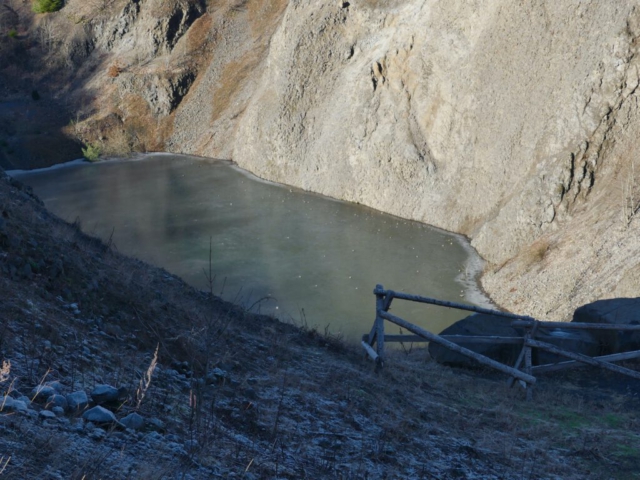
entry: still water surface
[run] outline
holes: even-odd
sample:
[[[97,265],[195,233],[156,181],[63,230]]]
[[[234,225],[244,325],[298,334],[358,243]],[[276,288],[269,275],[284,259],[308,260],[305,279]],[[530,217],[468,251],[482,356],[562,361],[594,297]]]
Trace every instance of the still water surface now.
[[[263,313],[275,314],[282,319],[325,329],[353,340],[370,330],[375,316],[375,298],[371,292],[378,282],[388,288],[444,299],[487,306],[488,302],[478,291],[473,277],[480,261],[463,238],[414,222],[406,221],[360,206],[330,199],[287,187],[261,181],[227,162],[172,155],[148,155],[143,160],[80,164],[31,172],[13,172],[14,176],[31,185],[50,210],[70,222],[79,217],[85,231],[107,240],[111,235],[119,251],[165,268],[202,290],[208,288],[204,272],[209,270],[209,248],[211,239],[212,269],[215,275],[214,293]],[[464,312],[396,301],[391,311],[436,333],[463,316]],[[388,333],[398,333],[398,328],[387,323]]]

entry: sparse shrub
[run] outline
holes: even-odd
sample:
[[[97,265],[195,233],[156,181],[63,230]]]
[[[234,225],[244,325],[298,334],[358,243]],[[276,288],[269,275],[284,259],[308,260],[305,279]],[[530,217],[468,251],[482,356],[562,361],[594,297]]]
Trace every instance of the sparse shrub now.
[[[116,63],[111,65],[108,70],[108,76],[112,78],[115,78],[119,76],[123,69]]]
[[[85,159],[91,162],[97,161],[100,156],[101,151],[99,146],[91,144],[86,144],[86,148],[82,148],[82,152]]]
[[[35,0],[32,6],[33,11],[36,13],[48,13],[57,11],[61,9],[63,5],[63,0]]]
[[[39,92],[38,91],[34,89],[31,93],[31,96],[34,101],[38,101],[40,98]]]
[[[13,29],[12,29],[8,31],[8,36],[13,39],[17,38],[18,33],[17,30]]]

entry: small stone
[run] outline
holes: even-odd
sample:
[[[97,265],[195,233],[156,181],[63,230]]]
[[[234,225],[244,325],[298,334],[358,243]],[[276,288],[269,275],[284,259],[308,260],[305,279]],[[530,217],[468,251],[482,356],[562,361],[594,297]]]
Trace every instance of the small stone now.
[[[51,410],[55,415],[59,417],[64,415],[65,411],[65,409],[59,406],[54,406]]]
[[[33,277],[33,273],[32,268],[29,262],[25,263],[22,269],[22,274],[24,278],[30,279]]]
[[[47,385],[55,389],[57,393],[62,393],[64,387],[63,386],[59,381],[51,381],[53,382],[48,382]]]
[[[19,412],[26,413],[28,409],[26,404],[19,400],[14,399],[9,396],[3,396],[0,405],[0,411],[7,412]]]
[[[115,415],[110,411],[100,406],[96,406],[84,412],[83,417],[84,420],[98,424],[113,423],[117,421]]]
[[[68,402],[65,396],[59,394],[55,394],[50,397],[47,401],[45,408],[53,410],[53,408],[58,407],[63,409],[64,412],[68,407]]]
[[[146,420],[146,425],[149,430],[154,431],[163,432],[165,429],[165,424],[160,419],[156,418],[151,418]]]
[[[88,436],[92,439],[97,440],[101,440],[105,438],[106,434],[105,430],[101,428],[95,428],[89,432]]]
[[[215,369],[208,373],[206,377],[207,384],[223,383],[228,376],[227,372],[219,368],[215,368]]]
[[[142,416],[135,412],[133,412],[121,419],[121,422],[124,426],[133,430],[140,430],[144,426],[145,420]]]
[[[88,398],[85,391],[79,391],[68,395],[66,397],[68,404],[69,409],[73,411],[81,410],[85,409],[88,405]]]
[[[0,402],[0,409],[4,412],[15,412],[26,413],[28,409],[26,403],[20,401],[15,399],[8,396],[4,396]]]
[[[45,403],[48,399],[48,398],[57,393],[55,389],[48,385],[40,385],[33,388],[31,392],[31,396],[35,402]]]
[[[101,404],[105,403],[114,402],[119,399],[119,390],[109,385],[101,384],[96,386],[90,395],[93,401],[97,404]]]
[[[41,419],[46,420],[54,419],[56,418],[56,414],[54,412],[47,410],[43,410],[39,412],[39,416]]]

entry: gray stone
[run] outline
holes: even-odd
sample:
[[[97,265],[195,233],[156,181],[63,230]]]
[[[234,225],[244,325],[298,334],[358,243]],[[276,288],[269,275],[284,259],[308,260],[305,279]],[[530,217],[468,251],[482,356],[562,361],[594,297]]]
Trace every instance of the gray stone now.
[[[100,406],[96,406],[84,412],[83,416],[82,416],[85,421],[90,422],[97,424],[111,423],[115,423],[117,421],[115,415],[110,411]]]
[[[523,334],[511,326],[511,320],[507,318],[482,314],[473,314],[455,323],[441,332],[440,335],[498,336],[517,337]],[[469,343],[462,346],[502,363],[513,364],[517,358],[522,346],[516,345],[476,344]],[[477,367],[480,365],[470,358],[452,351],[431,341],[428,350],[432,358],[439,363],[456,366],[471,367]]]
[[[48,382],[47,385],[53,388],[58,393],[62,393],[64,388],[62,384],[58,381],[51,381],[53,382]]]
[[[59,406],[54,406],[51,410],[55,415],[59,417],[65,414],[65,409]]]
[[[102,384],[96,386],[90,395],[93,401],[97,404],[101,404],[105,403],[114,402],[118,400],[120,396],[119,394],[119,390],[109,385]]]
[[[622,324],[640,325],[640,298],[613,298],[615,299],[600,300],[577,308],[574,313],[572,322],[587,323]],[[602,355],[636,350],[640,350],[640,332],[605,330],[594,330],[590,332],[596,337],[600,344],[600,351]]]
[[[101,440],[105,438],[106,434],[105,430],[101,428],[94,428],[88,433],[89,438],[96,440]]]
[[[210,372],[206,375],[206,380],[208,384],[223,383],[228,377],[228,373],[221,369],[216,367]]]
[[[135,412],[133,412],[121,419],[121,423],[127,428],[134,430],[140,430],[144,426],[145,420],[142,416]]]
[[[39,412],[39,417],[44,420],[56,419],[57,418],[55,413],[51,411],[47,410],[43,410]]]
[[[85,392],[81,390],[68,395],[66,397],[68,404],[69,409],[73,411],[84,410],[88,405],[88,398]]]
[[[4,396],[0,402],[0,411],[7,412],[17,412],[26,413],[28,409],[27,404],[19,400],[14,399],[9,396]]]
[[[56,390],[52,387],[48,385],[38,385],[32,389],[31,394],[33,401],[41,403],[45,403],[51,396],[57,394]]]
[[[63,409],[64,412],[68,407],[68,402],[65,396],[59,394],[55,394],[48,398],[45,408],[52,409],[55,407],[59,407]]]
[[[164,432],[166,427],[165,426],[164,422],[157,418],[151,418],[146,420],[145,425],[146,426],[148,430],[159,432]]]

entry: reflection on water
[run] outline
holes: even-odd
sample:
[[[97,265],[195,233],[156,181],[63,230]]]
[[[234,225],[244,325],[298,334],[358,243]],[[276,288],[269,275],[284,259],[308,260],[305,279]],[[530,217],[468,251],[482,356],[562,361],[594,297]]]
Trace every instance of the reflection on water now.
[[[212,268],[216,278],[214,290],[225,298],[284,319],[320,327],[353,339],[370,330],[375,314],[375,298],[371,292],[378,282],[389,288],[460,302],[468,287],[458,282],[470,256],[459,238],[418,223],[403,220],[362,207],[259,181],[227,163],[181,156],[153,155],[142,161],[127,161],[73,166],[14,175],[33,187],[50,210],[69,221],[80,218],[85,231],[107,239],[113,233],[113,241],[120,251],[165,268],[199,288],[205,288],[207,283],[204,271],[208,270],[210,239],[212,250]],[[436,332],[465,315],[457,311],[396,301],[392,308],[394,313]],[[389,326],[390,333],[396,333],[399,328]]]

